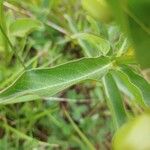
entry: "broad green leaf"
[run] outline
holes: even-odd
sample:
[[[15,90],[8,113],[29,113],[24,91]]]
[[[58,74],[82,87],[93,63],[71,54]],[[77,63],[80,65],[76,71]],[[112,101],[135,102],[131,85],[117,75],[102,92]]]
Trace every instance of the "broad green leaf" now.
[[[89,79],[99,80],[108,70],[111,66],[111,64],[109,60],[109,58],[101,57],[97,57],[99,58],[83,58],[83,59],[67,63],[53,68],[47,69],[35,69],[27,71],[24,72],[15,83],[0,93],[0,103],[3,104],[15,102],[25,101],[37,99],[40,97],[47,96],[51,96],[65,89],[74,84],[76,84],[82,81]]]
[[[119,128],[126,120],[126,114],[125,109],[123,103],[123,101],[117,86],[113,77],[111,74],[112,73],[108,73],[104,78],[104,80],[103,81],[106,94],[107,98],[107,102],[112,114],[116,128]]]
[[[109,52],[110,48],[110,43],[106,40],[96,35],[88,33],[78,33],[74,35],[73,34],[72,38],[79,38],[86,41],[91,44],[92,44],[92,45],[97,51],[97,55],[104,55],[104,56]]]
[[[42,26],[41,22],[38,21],[33,19],[27,18],[22,18],[20,19],[19,19],[15,21],[11,24],[9,29],[11,34],[12,35],[20,37],[22,37],[26,36],[26,35],[31,33],[33,31],[40,28]]]
[[[121,68],[123,69],[123,71],[127,74],[130,79],[130,80],[133,84],[139,88],[142,93],[144,99],[146,103],[150,105],[150,84],[140,75],[136,73],[130,68],[126,66],[125,66]]]
[[[111,9],[114,16],[114,17],[120,26],[121,28],[122,29],[126,32],[128,29],[127,21],[126,14],[123,12],[124,8],[125,6],[126,8],[126,0],[107,0],[108,3]]]
[[[150,11],[150,1],[148,0],[109,0],[108,2],[112,8],[112,10],[116,19],[121,26],[124,30],[128,34],[132,41],[135,48],[136,55],[142,67],[147,68],[149,68],[150,66],[150,60],[149,62],[150,56],[150,50],[149,52],[150,46],[150,21],[149,17]]]
[[[143,67],[147,68],[150,67],[150,60],[149,62],[150,56],[150,21],[149,17],[150,11],[150,1],[148,0],[129,0],[129,7],[127,11],[129,18],[128,16],[129,22],[129,26],[130,32],[134,46],[136,50],[136,54],[137,58]]]
[[[123,72],[119,70],[114,70],[116,71],[112,71],[112,73],[117,85],[122,92],[128,96],[129,96],[130,99],[136,102],[142,106],[146,106],[146,105],[143,99],[141,91],[131,82],[129,77]]]

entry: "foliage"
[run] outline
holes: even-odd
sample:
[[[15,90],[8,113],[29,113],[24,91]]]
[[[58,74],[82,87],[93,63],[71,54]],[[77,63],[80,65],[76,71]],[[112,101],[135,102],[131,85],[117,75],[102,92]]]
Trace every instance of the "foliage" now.
[[[150,6],[148,1],[136,2],[133,0],[129,2],[122,9],[124,2],[110,0],[107,5],[106,1],[99,0],[96,4],[90,5],[87,1],[61,0],[34,0],[28,1],[6,0],[8,1],[0,0],[0,103],[1,117],[0,132],[0,149],[56,149],[104,149],[110,148],[110,141],[113,133],[132,117],[144,111],[149,108],[150,103],[149,99],[150,95],[150,85],[139,65],[135,57],[134,50],[141,65],[147,68],[149,67],[149,51],[149,31],[145,28],[145,24],[149,27],[149,23],[146,18],[148,7]],[[111,10],[114,14],[114,17],[120,26],[113,20],[112,16],[103,16],[106,14],[110,15]],[[103,15],[99,18],[94,14],[98,12]],[[86,14],[85,8],[90,13]],[[138,13],[142,8],[142,14]],[[112,10],[108,7],[110,3]],[[139,20],[134,20],[139,16]],[[133,17],[132,13],[137,16]]]
[[[150,66],[149,58],[150,56],[150,50],[149,52],[150,46],[150,22],[148,18],[149,18],[150,8],[150,1],[148,0],[141,0],[143,1],[137,0],[122,0],[124,1],[116,0],[111,0],[107,2],[109,2],[111,7],[112,7],[112,11],[115,15],[116,19],[120,24],[123,29],[131,38],[134,46],[136,50],[136,55],[139,61],[143,68],[149,68]]]

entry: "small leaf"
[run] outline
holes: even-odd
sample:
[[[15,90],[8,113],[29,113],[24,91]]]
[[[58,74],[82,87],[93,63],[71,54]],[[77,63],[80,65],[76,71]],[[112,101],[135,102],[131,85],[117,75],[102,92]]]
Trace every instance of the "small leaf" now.
[[[88,33],[78,33],[74,35],[73,34],[72,38],[79,38],[88,42],[94,46],[98,52],[97,56],[98,55],[101,56],[99,55],[104,55],[104,56],[109,52],[110,48],[110,43],[106,40],[96,35]]]
[[[35,69],[24,72],[15,83],[0,93],[0,102],[1,104],[5,104],[14,102],[18,102],[32,100],[37,99],[40,97],[47,96],[51,96],[71,86],[72,85],[88,79],[93,79],[95,80],[101,78],[108,70],[111,66],[111,64],[108,58],[103,57],[99,57],[97,58],[86,58],[79,60],[67,63],[53,68],[47,69]]]
[[[117,84],[117,85],[122,92],[131,98],[131,100],[133,100],[139,104],[141,105],[139,106],[146,106],[146,105],[143,99],[142,94],[140,90],[140,89],[137,88],[136,85],[135,85],[131,82],[129,77],[123,72],[119,70],[114,70],[116,71],[112,71],[113,76]]]
[[[125,109],[123,103],[123,101],[117,86],[114,79],[113,80],[113,75],[112,77],[111,73],[108,73],[104,78],[104,80],[103,81],[106,94],[107,98],[107,102],[112,114],[116,128],[119,128],[126,120],[126,114]]]
[[[150,85],[143,77],[136,73],[130,68],[126,66],[123,66],[122,68],[125,73],[127,74],[130,79],[131,82],[139,88],[142,93],[144,99],[147,104],[150,105]]]
[[[21,18],[23,19],[19,19],[13,22],[10,26],[9,30],[11,34],[12,35],[20,37],[22,37],[26,36],[26,35],[31,33],[33,31],[41,27],[42,24],[39,21],[28,18]]]

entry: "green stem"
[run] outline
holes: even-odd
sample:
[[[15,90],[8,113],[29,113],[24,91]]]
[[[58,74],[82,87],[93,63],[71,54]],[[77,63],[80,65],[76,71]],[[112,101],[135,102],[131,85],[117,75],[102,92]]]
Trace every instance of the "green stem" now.
[[[82,132],[75,123],[72,119],[69,114],[65,109],[64,107],[65,116],[66,115],[69,121],[72,125],[75,130],[79,135],[84,142],[86,145],[87,143],[87,147],[88,146],[90,150],[95,150],[94,146],[93,146],[89,140]]]
[[[0,0],[0,25],[7,34],[6,20],[5,22],[5,19],[4,10],[3,1],[5,0]],[[6,42],[5,38],[3,38],[4,45],[6,52],[6,57],[8,57],[9,51],[9,47],[7,41]],[[2,34],[2,36],[3,36],[3,35]]]
[[[57,144],[53,144],[41,141],[38,140],[27,135],[20,131],[19,131],[16,129],[12,127],[7,124],[3,124],[3,128],[4,127],[8,130],[12,132],[17,135],[20,139],[23,139],[30,142],[35,142],[36,144],[50,147],[55,147],[55,148],[60,146]]]
[[[25,70],[26,68],[23,62],[17,53],[17,52],[11,42],[3,29],[3,28],[0,24],[0,29],[4,37],[7,41],[9,45],[14,52],[17,58],[23,67]]]

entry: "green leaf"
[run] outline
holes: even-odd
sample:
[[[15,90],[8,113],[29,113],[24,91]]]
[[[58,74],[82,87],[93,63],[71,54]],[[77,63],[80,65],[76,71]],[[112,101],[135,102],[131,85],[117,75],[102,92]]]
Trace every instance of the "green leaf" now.
[[[108,3],[111,9],[114,16],[114,17],[120,26],[121,28],[122,29],[126,32],[128,29],[127,21],[126,14],[123,12],[124,8],[125,6],[126,8],[126,0],[107,0]]]
[[[126,12],[128,15],[129,24],[130,34],[132,38],[133,43],[136,50],[135,52],[136,52],[137,59],[138,59],[142,67],[149,68],[150,66],[150,60],[149,62],[150,56],[150,21],[149,17],[150,11],[150,1],[148,0],[129,0],[128,4],[129,6],[128,10]]]
[[[120,0],[109,0],[108,2],[112,8],[112,12],[113,12],[116,19],[124,31],[128,34],[130,38],[133,43],[135,50],[137,58],[142,67],[147,68],[149,68],[150,66],[150,60],[149,62],[150,54],[150,50],[149,52],[150,46],[150,23],[149,19],[150,9],[150,1],[148,0]]]
[[[91,44],[92,44],[92,45],[97,51],[97,56],[104,55],[104,56],[109,52],[110,48],[110,44],[107,40],[100,37],[96,35],[88,33],[78,33],[74,35],[73,34],[72,38],[79,38],[86,41]]]
[[[127,74],[130,79],[131,82],[139,88],[142,93],[142,95],[145,101],[149,106],[150,104],[150,84],[140,75],[136,73],[130,68],[126,66],[123,66],[122,68],[125,73]]]
[[[99,56],[103,54],[106,55],[110,48],[110,45],[107,40],[103,39],[102,38],[98,36],[98,37],[95,35],[92,35],[94,36],[93,40],[89,40],[92,38],[87,38],[92,34],[86,33],[78,33],[78,30],[75,24],[74,20],[72,20],[70,16],[66,15],[65,16],[65,17],[67,20],[71,30],[73,33],[74,34],[70,37],[73,39],[77,39],[77,40],[79,44],[82,48],[85,56],[90,57],[95,57]],[[97,40],[95,42],[94,40],[95,36],[96,36]]]
[[[126,114],[125,109],[123,103],[123,101],[117,86],[113,77],[111,73],[108,73],[104,78],[104,80],[103,81],[106,94],[107,98],[107,102],[112,114],[114,123],[116,128],[119,128],[126,120]]]
[[[31,33],[33,31],[40,28],[42,26],[41,22],[38,21],[33,19],[27,18],[22,18],[20,19],[19,19],[15,21],[10,25],[9,30],[11,34],[12,35],[20,37],[22,37],[26,36],[26,35]]]
[[[40,97],[47,96],[51,96],[67,88],[72,85],[88,79],[90,79],[99,80],[108,70],[111,66],[111,64],[109,60],[109,58],[103,57],[100,57],[96,58],[83,58],[83,59],[67,63],[53,68],[47,69],[35,69],[27,71],[24,72],[15,83],[0,93],[0,102],[1,104],[5,104],[14,102],[18,102],[32,100],[37,99]]]
[[[137,103],[141,106],[145,107],[146,105],[143,99],[142,94],[140,90],[140,89],[137,88],[136,85],[135,85],[131,82],[129,77],[123,72],[119,70],[114,70],[116,71],[112,71],[112,73],[117,85],[122,92],[128,96],[129,96],[129,98]]]

